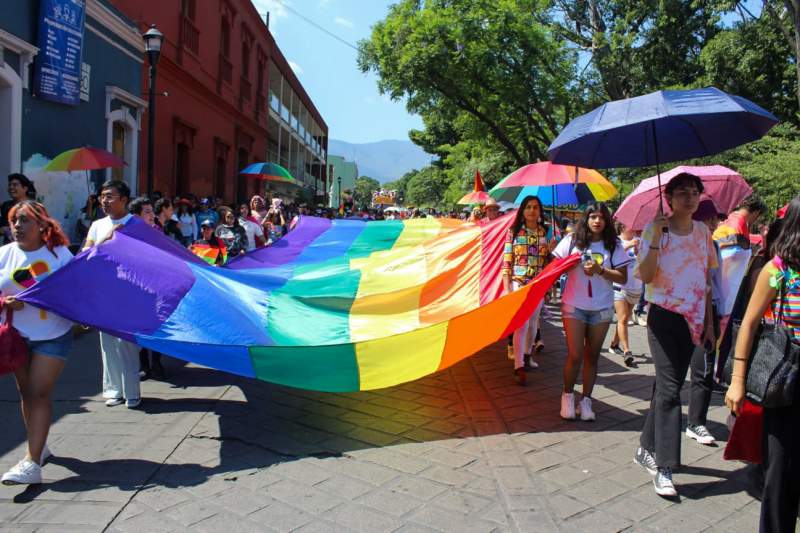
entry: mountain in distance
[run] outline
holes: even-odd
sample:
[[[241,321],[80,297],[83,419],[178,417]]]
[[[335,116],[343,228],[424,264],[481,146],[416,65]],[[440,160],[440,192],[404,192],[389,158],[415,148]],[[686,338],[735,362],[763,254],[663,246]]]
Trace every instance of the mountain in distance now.
[[[389,140],[367,143],[351,143],[339,140],[329,139],[328,144],[328,154],[344,157],[347,161],[355,161],[358,167],[359,175],[372,177],[382,183],[397,180],[407,172],[416,169],[420,169],[430,164],[432,156],[410,141],[394,140]]]

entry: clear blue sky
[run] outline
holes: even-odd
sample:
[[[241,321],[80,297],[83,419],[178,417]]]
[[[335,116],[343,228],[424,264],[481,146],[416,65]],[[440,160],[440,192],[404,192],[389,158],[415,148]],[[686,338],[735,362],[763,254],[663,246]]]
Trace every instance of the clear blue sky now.
[[[385,17],[392,0],[251,0],[260,13],[270,12],[270,28],[279,46],[329,126],[329,137],[355,143],[361,143],[392,139],[408,140],[407,132],[412,128],[422,129],[421,117],[407,113],[404,102],[393,102],[378,93],[375,75],[361,73],[356,64],[357,52],[353,49],[302,18],[306,18],[354,46],[358,41],[369,37],[372,25]],[[760,12],[760,0],[746,0],[745,4],[755,15]],[[730,24],[738,19],[738,13],[725,16],[725,23]]]
[[[270,12],[270,28],[278,44],[328,125],[330,137],[350,142],[361,143],[391,139],[408,140],[407,132],[412,128],[422,129],[420,117],[407,113],[404,102],[393,102],[378,93],[375,75],[361,73],[356,64],[357,52],[301,18],[299,14],[353,45],[370,35],[371,26],[385,17],[391,1],[385,0],[252,0],[260,13]]]

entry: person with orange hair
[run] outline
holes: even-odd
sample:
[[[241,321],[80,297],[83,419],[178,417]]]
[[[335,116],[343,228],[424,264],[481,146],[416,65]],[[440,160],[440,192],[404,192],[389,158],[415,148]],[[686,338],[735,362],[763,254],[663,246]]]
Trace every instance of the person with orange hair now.
[[[0,478],[5,485],[42,483],[42,464],[52,454],[46,446],[52,415],[52,391],[65,364],[72,340],[72,322],[50,312],[34,308],[15,299],[16,295],[40,281],[70,261],[73,256],[68,248],[68,239],[57,221],[50,217],[43,205],[33,200],[23,200],[11,208],[8,218],[15,241],[0,248],[0,293],[3,299],[2,306],[14,311],[13,324],[28,345],[29,358],[27,364],[14,371],[21,402],[22,415],[28,437],[28,450],[24,458]]]

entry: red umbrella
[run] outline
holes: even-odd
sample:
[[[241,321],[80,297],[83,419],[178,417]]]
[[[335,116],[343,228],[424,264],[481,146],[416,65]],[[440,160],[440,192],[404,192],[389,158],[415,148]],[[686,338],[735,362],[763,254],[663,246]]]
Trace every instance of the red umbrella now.
[[[710,166],[679,166],[667,172],[661,174],[661,188],[657,176],[644,179],[629,196],[622,203],[614,215],[615,219],[621,222],[627,227],[637,230],[643,229],[645,225],[654,219],[659,209],[662,188],[674,177],[684,172],[694,174],[700,178],[704,186],[704,192],[714,203],[720,213],[726,214],[735,208],[743,200],[752,193],[752,189],[740,174],[726,167],[719,165]],[[663,209],[665,213],[670,213],[669,208],[664,200]]]

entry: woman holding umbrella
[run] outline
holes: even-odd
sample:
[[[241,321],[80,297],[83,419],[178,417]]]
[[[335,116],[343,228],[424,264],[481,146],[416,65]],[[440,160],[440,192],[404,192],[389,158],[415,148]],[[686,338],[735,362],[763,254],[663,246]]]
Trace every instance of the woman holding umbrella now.
[[[635,456],[635,461],[655,476],[653,480],[655,491],[659,496],[674,497],[678,494],[672,480],[672,468],[680,463],[681,423],[681,405],[680,392],[695,351],[710,348],[714,343],[714,331],[711,301],[711,269],[717,266],[717,255],[708,227],[701,222],[693,221],[692,216],[698,208],[704,187],[700,178],[692,174],[684,173],[676,176],[664,187],[664,194],[673,214],[668,218],[661,213],[645,228],[641,240],[636,271],[645,284],[646,298],[651,305],[648,321],[648,342],[656,370],[654,389],[650,407]]]

